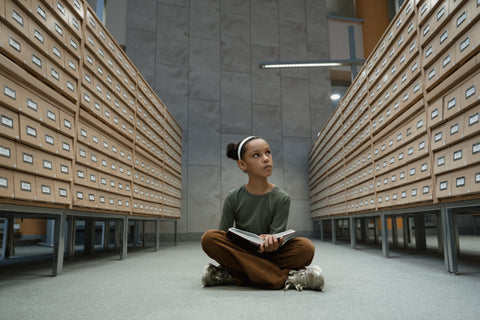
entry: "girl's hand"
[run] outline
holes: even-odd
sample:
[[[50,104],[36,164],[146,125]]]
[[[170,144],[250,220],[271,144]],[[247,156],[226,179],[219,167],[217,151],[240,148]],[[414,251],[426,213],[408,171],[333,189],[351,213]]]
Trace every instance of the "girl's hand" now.
[[[260,245],[259,253],[270,252],[277,251],[284,241],[283,237],[278,238],[272,235],[268,234],[263,234],[259,236],[265,241]]]

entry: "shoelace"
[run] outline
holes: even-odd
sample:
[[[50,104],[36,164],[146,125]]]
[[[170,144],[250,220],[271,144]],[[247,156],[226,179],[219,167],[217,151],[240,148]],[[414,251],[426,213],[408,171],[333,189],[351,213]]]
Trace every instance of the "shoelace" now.
[[[285,283],[285,287],[284,288],[285,291],[293,287],[298,291],[302,291],[304,287],[308,287],[309,286],[307,276],[306,278],[307,271],[306,269],[303,269],[299,270],[292,270]]]

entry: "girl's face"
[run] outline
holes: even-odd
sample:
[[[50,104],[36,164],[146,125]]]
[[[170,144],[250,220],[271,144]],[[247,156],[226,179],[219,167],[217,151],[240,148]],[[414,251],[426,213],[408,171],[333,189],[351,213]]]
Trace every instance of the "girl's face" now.
[[[245,147],[246,151],[243,156],[243,160],[239,160],[239,165],[242,170],[250,174],[263,177],[267,177],[272,174],[273,166],[273,160],[270,148],[268,144],[265,140],[261,139],[255,139],[246,143]]]

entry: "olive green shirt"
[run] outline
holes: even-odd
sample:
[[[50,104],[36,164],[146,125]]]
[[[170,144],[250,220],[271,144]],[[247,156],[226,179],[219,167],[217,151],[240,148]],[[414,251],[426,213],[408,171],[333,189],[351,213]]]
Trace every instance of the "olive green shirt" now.
[[[267,193],[260,195],[256,195],[252,194],[246,190],[245,185],[229,192],[225,200],[219,230],[226,231],[235,224],[235,227],[247,231],[257,234],[272,234],[285,231],[288,220],[290,205],[290,197],[286,192],[277,187]]]

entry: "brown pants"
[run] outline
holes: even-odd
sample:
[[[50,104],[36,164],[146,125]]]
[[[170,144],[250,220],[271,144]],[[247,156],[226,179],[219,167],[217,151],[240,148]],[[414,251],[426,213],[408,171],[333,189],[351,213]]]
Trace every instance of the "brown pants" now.
[[[238,285],[252,285],[261,287],[267,289],[279,289],[283,287],[290,271],[304,268],[310,264],[313,259],[315,247],[309,239],[299,237],[291,239],[277,251],[272,253],[262,253],[262,254],[244,249],[233,243],[226,235],[226,231],[214,230],[207,230],[201,238],[202,247],[206,254],[223,266],[230,268],[233,272]]]

